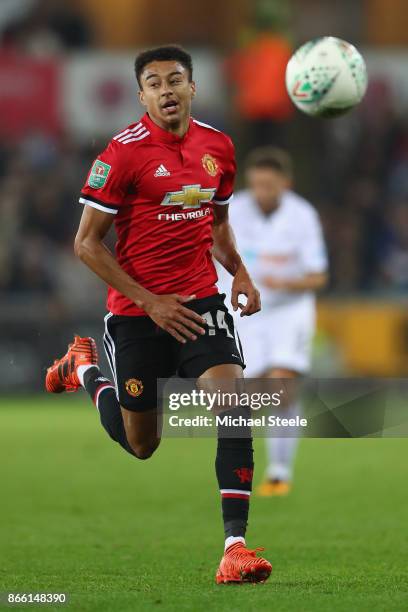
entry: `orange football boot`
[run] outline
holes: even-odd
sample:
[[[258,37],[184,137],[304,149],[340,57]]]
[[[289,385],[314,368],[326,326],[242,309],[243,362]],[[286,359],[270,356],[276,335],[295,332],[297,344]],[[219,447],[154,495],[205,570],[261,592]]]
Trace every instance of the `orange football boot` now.
[[[256,490],[257,495],[263,497],[269,497],[280,496],[282,497],[288,495],[291,489],[291,483],[287,481],[279,480],[266,480],[259,485]]]
[[[74,392],[81,386],[75,369],[80,365],[97,365],[98,359],[96,343],[94,339],[90,337],[86,337],[82,338],[77,335],[75,335],[73,344],[69,344],[67,353],[60,360],[55,360],[53,365],[47,369],[45,384],[46,390],[51,393]]]
[[[264,550],[263,548],[258,548],[254,550],[249,550],[242,542],[238,542],[228,547],[225,552],[216,575],[216,584],[231,583],[264,582],[270,576],[272,569],[272,564],[264,558],[256,556],[256,552]]]

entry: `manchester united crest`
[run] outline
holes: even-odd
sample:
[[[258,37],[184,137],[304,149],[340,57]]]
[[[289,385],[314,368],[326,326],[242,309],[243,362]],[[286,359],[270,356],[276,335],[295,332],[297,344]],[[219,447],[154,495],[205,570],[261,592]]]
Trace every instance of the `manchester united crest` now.
[[[216,159],[212,156],[210,154],[206,153],[202,158],[202,164],[204,168],[210,176],[215,177],[217,174],[219,167],[218,169],[218,164]]]
[[[141,395],[144,389],[142,381],[138,379],[132,378],[128,379],[125,383],[125,388],[127,392],[127,393],[133,397],[137,397]]]

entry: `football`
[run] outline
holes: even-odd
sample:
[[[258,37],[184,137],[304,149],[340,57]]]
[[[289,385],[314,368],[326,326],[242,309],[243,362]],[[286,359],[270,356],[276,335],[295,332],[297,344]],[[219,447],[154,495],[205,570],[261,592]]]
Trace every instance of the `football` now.
[[[364,59],[357,49],[351,44],[336,37],[329,36],[315,39],[303,44],[293,55],[288,63],[286,70],[286,85],[289,96],[296,107],[308,115],[319,117],[333,117],[344,114],[357,105],[362,99],[365,93],[368,81],[366,66]]]

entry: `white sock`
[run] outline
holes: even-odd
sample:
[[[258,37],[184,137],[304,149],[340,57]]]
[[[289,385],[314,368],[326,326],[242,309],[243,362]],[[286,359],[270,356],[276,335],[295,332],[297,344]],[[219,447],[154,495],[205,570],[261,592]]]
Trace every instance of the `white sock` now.
[[[245,538],[240,536],[234,537],[235,536],[230,536],[226,538],[225,542],[225,546],[224,550],[225,550],[230,546],[238,542],[242,542],[245,546]]]
[[[298,444],[298,438],[268,438],[266,441],[269,460],[267,471],[267,478],[271,480],[276,479],[286,481],[291,481],[293,478],[293,466]]]
[[[293,466],[299,439],[298,437],[290,438],[291,437],[277,438],[266,438],[268,461],[268,466],[266,474],[267,478],[271,480],[278,479],[278,480],[291,481],[293,477]],[[299,402],[296,402],[290,406],[285,415],[286,418],[293,418],[301,413],[301,406]]]
[[[85,365],[79,365],[76,370],[76,372],[80,383],[84,388],[84,375],[86,371],[93,367],[95,367],[95,365],[89,364]]]

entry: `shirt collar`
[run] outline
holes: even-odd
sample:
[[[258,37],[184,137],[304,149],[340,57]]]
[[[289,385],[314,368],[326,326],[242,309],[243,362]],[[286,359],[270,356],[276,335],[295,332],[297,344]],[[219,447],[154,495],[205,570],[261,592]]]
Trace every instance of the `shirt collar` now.
[[[194,125],[193,119],[190,116],[189,126],[187,131],[185,135],[181,137],[170,132],[162,128],[155,123],[146,112],[142,119],[148,130],[153,134],[155,138],[168,143],[182,143],[190,134]]]

